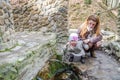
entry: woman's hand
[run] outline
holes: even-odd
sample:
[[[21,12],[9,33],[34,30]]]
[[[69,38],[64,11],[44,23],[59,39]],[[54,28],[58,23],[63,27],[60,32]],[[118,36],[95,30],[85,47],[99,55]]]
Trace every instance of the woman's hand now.
[[[89,43],[90,40],[88,39],[83,40],[84,43]]]
[[[102,41],[98,41],[96,44],[97,47],[100,47],[102,45]]]

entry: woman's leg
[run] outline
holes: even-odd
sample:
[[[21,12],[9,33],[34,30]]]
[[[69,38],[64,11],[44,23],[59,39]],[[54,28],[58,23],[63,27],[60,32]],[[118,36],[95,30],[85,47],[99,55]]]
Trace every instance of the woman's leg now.
[[[92,57],[96,58],[96,54],[94,50],[98,49],[102,44],[102,41],[98,41],[97,43],[93,45],[91,43],[90,46],[91,46],[90,51],[91,57]]]
[[[90,48],[90,53],[91,57],[96,58],[96,55],[94,46],[94,44],[92,48]]]
[[[95,45],[91,43],[88,43],[89,47],[90,47],[88,51],[90,51],[90,56],[94,58],[96,58],[96,55],[94,49],[95,51]]]

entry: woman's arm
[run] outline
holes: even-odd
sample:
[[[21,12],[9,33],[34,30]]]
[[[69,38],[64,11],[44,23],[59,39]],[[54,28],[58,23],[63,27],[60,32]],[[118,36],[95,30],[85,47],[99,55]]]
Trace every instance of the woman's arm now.
[[[101,34],[95,37],[91,37],[89,40],[89,42],[93,43],[97,43],[97,42],[102,40],[103,36]]]

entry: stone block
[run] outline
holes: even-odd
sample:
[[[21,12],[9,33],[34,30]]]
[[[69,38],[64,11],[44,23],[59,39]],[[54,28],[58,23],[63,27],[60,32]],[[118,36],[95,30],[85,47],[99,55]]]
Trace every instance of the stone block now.
[[[0,25],[4,25],[4,20],[3,16],[0,16]]]
[[[1,8],[0,10],[0,16],[4,15],[3,14],[3,10]]]

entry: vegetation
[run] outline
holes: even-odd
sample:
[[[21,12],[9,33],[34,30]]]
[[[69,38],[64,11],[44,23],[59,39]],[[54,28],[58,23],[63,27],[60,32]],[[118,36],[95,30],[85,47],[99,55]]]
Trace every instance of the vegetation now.
[[[41,79],[46,80],[69,80],[67,79],[76,80],[81,80],[80,76],[81,74],[81,72],[79,68],[73,64],[71,63],[62,61],[62,56],[60,55],[55,54],[48,62],[46,66],[40,71],[34,80],[36,80],[37,78],[37,80]]]
[[[91,0],[84,0],[85,2],[85,4],[91,4]]]
[[[5,48],[4,50],[0,50],[0,52],[4,52],[11,51],[11,49],[15,48],[15,47],[20,45],[17,43],[10,48]]]
[[[1,66],[0,67],[0,80],[15,80],[16,77],[18,73],[18,71],[16,67],[17,66],[15,66],[12,64],[5,64]]]

